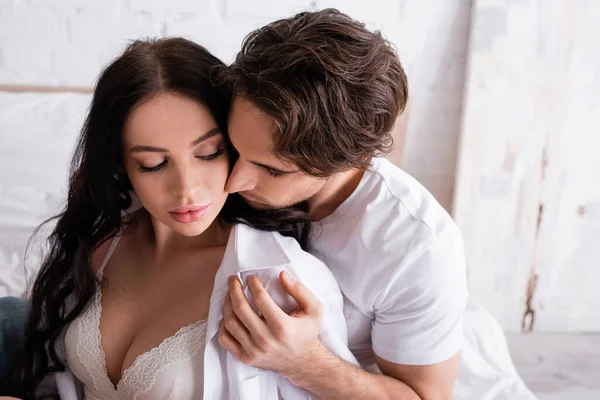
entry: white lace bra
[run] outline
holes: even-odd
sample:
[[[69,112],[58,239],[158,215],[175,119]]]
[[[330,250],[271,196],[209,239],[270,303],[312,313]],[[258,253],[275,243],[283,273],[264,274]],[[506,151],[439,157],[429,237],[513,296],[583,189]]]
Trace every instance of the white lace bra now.
[[[122,378],[115,388],[106,371],[105,354],[101,345],[100,318],[102,310],[101,301],[102,293],[99,285],[94,296],[81,315],[70,324],[65,334],[65,346],[67,363],[74,376],[84,385],[84,398],[104,400],[123,399],[155,400],[162,399],[201,399],[203,391],[204,351],[206,340],[206,319],[181,328],[176,334],[163,340],[161,344],[138,356],[132,365],[123,372]],[[104,268],[118,243],[120,235],[113,240],[97,276],[101,279]]]

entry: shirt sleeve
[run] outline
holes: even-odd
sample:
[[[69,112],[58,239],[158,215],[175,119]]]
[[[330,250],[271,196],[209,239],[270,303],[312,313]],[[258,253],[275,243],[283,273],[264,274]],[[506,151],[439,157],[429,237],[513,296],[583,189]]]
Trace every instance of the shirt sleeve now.
[[[373,350],[379,357],[394,363],[408,365],[429,365],[442,362],[454,356],[460,351],[463,334],[463,318],[468,295],[463,241],[459,229],[453,224],[449,224],[427,244],[411,253],[403,260],[390,260],[389,270],[394,272],[386,277],[384,288],[376,298],[374,306],[375,316],[372,327],[372,336]]]
[[[325,305],[319,336],[320,340],[329,351],[338,357],[356,366],[359,366],[358,361],[348,347],[348,335],[346,322],[343,311],[343,300],[338,301],[333,301]],[[340,290],[336,288],[334,290]]]

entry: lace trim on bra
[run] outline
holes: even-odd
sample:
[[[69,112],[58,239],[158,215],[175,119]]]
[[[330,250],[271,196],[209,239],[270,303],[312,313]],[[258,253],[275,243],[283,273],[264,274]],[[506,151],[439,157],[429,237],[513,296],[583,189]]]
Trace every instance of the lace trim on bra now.
[[[195,356],[205,344],[206,340],[206,336],[207,320],[202,320],[182,328],[174,335],[164,340],[160,345],[141,355],[135,360],[131,367],[124,371],[122,381],[126,384],[122,387],[124,396],[134,399],[138,396],[148,391],[155,384],[157,376],[164,370],[173,364],[189,360]]]

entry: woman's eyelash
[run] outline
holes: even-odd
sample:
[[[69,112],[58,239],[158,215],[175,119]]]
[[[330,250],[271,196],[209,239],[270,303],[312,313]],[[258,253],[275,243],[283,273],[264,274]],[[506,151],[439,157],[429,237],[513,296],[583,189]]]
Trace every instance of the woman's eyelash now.
[[[217,158],[225,152],[225,150],[224,148],[220,148],[214,153],[210,155],[206,156],[197,156],[198,159],[200,159],[204,161],[209,161],[213,160]]]
[[[164,160],[164,161],[157,165],[153,167],[146,167],[142,165],[139,166],[138,170],[143,173],[148,172],[152,172],[157,171],[161,169],[166,165],[167,161],[168,160]]]
[[[153,167],[146,167],[142,165],[139,166],[138,170],[143,173],[149,172],[153,172],[157,171],[161,169],[167,164],[167,160],[164,160],[164,161],[157,165]],[[217,158],[225,152],[224,148],[218,150],[214,153],[206,156],[197,156],[195,157],[204,161],[211,161]]]

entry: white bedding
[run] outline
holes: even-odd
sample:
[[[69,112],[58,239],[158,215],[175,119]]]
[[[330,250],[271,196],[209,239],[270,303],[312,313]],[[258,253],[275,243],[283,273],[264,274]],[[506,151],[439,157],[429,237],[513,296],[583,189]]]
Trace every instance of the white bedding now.
[[[528,389],[517,372],[509,352],[506,336],[497,320],[472,298],[470,298],[467,305],[464,322],[464,340],[461,352],[459,375],[454,387],[453,400],[535,400],[536,396]]]

